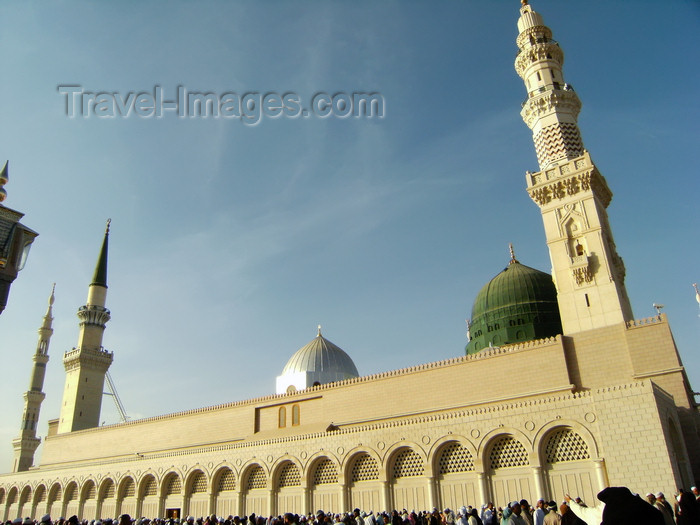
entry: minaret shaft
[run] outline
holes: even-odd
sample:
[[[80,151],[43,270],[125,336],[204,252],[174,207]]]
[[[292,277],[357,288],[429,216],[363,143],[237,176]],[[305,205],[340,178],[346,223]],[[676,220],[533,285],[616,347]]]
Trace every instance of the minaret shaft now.
[[[113,359],[113,354],[103,348],[102,341],[105,327],[110,318],[110,311],[106,308],[107,282],[107,257],[109,226],[109,221],[92,282],[89,287],[86,304],[80,307],[77,313],[80,323],[80,331],[77,347],[64,354],[63,361],[66,372],[65,386],[58,427],[58,434],[95,427],[99,426],[102,399],[104,390],[105,375]]]
[[[14,455],[13,472],[27,471],[33,465],[35,452],[41,441],[36,435],[36,429],[40,413],[41,404],[45,397],[43,387],[47,362],[49,361],[48,351],[52,332],[52,308],[54,301],[55,284],[48,302],[48,307],[41,326],[38,330],[39,337],[36,350],[33,359],[34,364],[30,378],[29,390],[24,395],[24,407],[19,436],[13,440]]]
[[[527,174],[528,193],[541,210],[549,249],[564,335],[615,324],[634,319],[624,284],[625,270],[623,262],[616,250],[606,211],[613,195],[584,147],[577,124],[581,103],[570,84],[563,81],[563,52],[538,13],[526,4],[520,10],[518,45],[520,51],[515,62],[515,69],[525,83],[528,93],[521,115],[532,131],[540,172]]]

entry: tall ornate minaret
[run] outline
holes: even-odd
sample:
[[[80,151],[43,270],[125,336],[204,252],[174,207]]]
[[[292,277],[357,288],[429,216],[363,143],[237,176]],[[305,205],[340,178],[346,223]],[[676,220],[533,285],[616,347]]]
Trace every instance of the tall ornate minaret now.
[[[87,304],[80,307],[77,314],[80,321],[80,332],[78,346],[65,354],[63,360],[66,373],[66,380],[57,433],[62,433],[91,428],[98,427],[104,388],[105,375],[113,359],[113,354],[102,347],[102,339],[106,323],[110,320],[110,312],[106,307],[108,242],[110,221],[108,221],[102,246],[88,294]]]
[[[552,31],[545,25],[541,16],[533,10],[526,0],[522,0],[518,29],[517,44],[520,50],[515,62],[515,69],[526,85],[528,96],[521,112],[522,118],[532,130],[540,171],[527,174],[528,193],[541,210],[552,264],[564,335],[620,323],[633,319],[624,283],[625,267],[616,250],[606,211],[612,197],[610,189],[583,146],[577,123],[581,102],[571,86],[564,81],[562,70],[564,55],[557,42],[552,39]]]
[[[33,359],[34,363],[30,381],[29,389],[24,395],[24,408],[19,436],[13,440],[14,455],[13,472],[27,471],[33,464],[34,454],[41,441],[36,435],[36,430],[41,404],[45,397],[43,389],[46,367],[49,357],[48,352],[51,335],[53,334],[52,323],[52,307],[54,303],[55,283],[48,301],[48,307],[41,326],[38,330],[39,337],[37,347]]]

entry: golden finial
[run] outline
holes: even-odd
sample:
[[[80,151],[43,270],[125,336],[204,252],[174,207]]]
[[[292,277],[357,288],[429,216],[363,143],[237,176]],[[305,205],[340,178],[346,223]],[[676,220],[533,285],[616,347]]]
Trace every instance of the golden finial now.
[[[111,218],[108,218],[107,221],[106,225],[106,229],[105,233],[106,235],[109,234],[111,221]]]
[[[53,283],[52,290],[49,300],[49,306],[51,306],[54,304],[55,298],[55,289],[56,283]]]
[[[319,324],[317,328],[317,337],[321,337],[322,335],[321,329],[321,325]]]
[[[518,263],[518,262],[515,256],[513,245],[512,243],[509,243],[509,247],[510,255],[511,258],[509,264]]]
[[[521,0],[521,4],[524,6],[528,5],[528,0]]]

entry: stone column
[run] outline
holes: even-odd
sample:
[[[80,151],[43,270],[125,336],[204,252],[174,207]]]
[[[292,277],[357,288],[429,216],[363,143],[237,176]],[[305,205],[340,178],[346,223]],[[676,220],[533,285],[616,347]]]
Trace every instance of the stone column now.
[[[429,498],[429,502],[428,507],[438,507],[438,499],[437,488],[434,476],[426,476],[426,480],[428,491]]]
[[[599,491],[604,488],[609,486],[609,482],[607,476],[604,459],[593,459],[595,469],[596,477],[598,484],[598,489]]]
[[[339,483],[340,499],[340,505],[341,509],[353,510],[349,508],[349,501],[348,488],[345,483]]]
[[[381,490],[380,494],[381,498],[380,504],[384,507],[380,510],[386,511],[393,509],[390,508],[391,496],[390,492],[391,488],[390,484],[386,481],[380,481]]]
[[[541,466],[533,466],[532,469],[535,489],[536,493],[534,497],[538,499],[545,494],[544,488],[545,484],[543,479],[542,468]]]
[[[486,475],[482,472],[478,472],[477,475],[478,486],[479,490],[479,495],[482,501],[477,502],[479,506],[483,504],[488,503],[489,499],[489,494],[487,484]]]

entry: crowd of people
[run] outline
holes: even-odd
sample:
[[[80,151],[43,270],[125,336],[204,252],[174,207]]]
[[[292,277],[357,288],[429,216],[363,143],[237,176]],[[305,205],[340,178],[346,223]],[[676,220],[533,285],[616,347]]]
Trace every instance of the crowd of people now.
[[[366,512],[359,509],[340,514],[320,511],[303,515],[288,513],[282,515],[265,517],[256,515],[219,517],[215,515],[197,518],[189,515],[184,521],[177,518],[133,518],[126,513],[115,519],[81,520],[76,516],[54,520],[48,514],[37,520],[19,518],[4,525],[629,525],[700,525],[700,491],[694,486],[690,492],[681,490],[676,494],[672,505],[661,492],[647,494],[645,499],[623,487],[608,487],[597,495],[599,502],[595,505],[588,505],[579,498],[571,498],[568,494],[559,506],[555,501],[538,500],[533,507],[527,500],[514,501],[503,507],[497,507],[492,503],[488,503],[479,508],[468,506],[440,511],[436,507],[429,511],[412,511]]]

